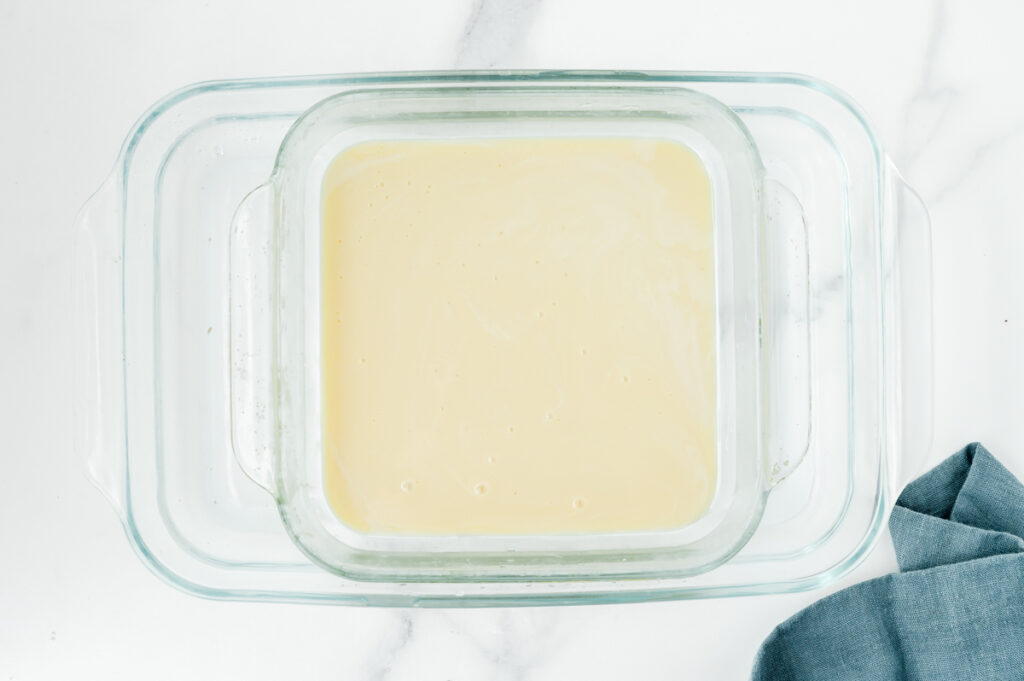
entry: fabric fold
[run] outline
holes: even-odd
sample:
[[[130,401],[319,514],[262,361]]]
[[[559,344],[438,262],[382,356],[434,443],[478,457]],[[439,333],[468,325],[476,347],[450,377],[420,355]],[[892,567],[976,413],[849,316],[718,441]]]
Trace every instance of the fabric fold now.
[[[813,604],[776,628],[763,644],[755,662],[754,681],[860,680],[1024,680],[1024,486],[982,446],[974,442],[907,486],[898,499],[889,524],[901,572],[855,585]]]

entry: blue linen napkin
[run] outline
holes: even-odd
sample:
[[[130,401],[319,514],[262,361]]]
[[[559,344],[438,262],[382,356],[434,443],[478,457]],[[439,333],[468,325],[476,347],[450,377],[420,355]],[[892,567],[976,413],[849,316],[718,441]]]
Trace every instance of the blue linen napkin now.
[[[904,488],[888,523],[901,572],[849,587],[815,603],[777,627],[763,643],[755,663],[753,681],[859,680],[997,681],[1024,680],[1024,486],[982,446],[974,442]]]

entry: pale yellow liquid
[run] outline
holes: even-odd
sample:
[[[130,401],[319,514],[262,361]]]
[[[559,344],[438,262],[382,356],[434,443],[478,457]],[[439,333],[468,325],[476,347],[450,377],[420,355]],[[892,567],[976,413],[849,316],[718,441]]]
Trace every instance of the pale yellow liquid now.
[[[696,520],[709,505],[716,479],[716,407],[713,251],[710,184],[705,168],[691,149],[670,141],[630,139],[510,139],[457,142],[400,141],[362,144],[343,151],[330,165],[323,184],[322,296],[324,485],[329,505],[342,521],[356,530],[388,534],[531,534],[630,531],[675,528]]]

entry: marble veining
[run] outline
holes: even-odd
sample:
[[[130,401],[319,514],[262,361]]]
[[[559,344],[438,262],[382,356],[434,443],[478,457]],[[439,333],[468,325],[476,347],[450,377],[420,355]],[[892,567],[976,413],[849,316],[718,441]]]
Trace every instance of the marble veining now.
[[[498,611],[494,628],[482,630],[476,622],[480,617],[475,613],[450,613],[444,618],[470,642],[473,647],[490,667],[487,678],[516,680],[528,678],[531,670],[545,663],[564,641],[566,635],[558,609],[508,609]]]
[[[505,679],[557,678],[545,670],[558,669],[559,648],[573,643],[572,624],[587,620],[578,609],[547,608],[539,610],[509,610],[449,613],[415,612],[396,623],[405,633],[391,649],[396,657],[420,637],[419,629],[448,631],[446,642],[477,670],[476,678]],[[892,147],[899,167],[911,178],[935,157],[937,148],[949,148],[948,136],[963,125],[955,119],[966,95],[959,83],[944,68],[958,24],[948,0],[937,0],[926,7],[924,48],[917,58],[920,68],[906,102],[895,102],[888,112],[871,112],[891,122],[902,118],[900,141]],[[542,7],[538,0],[502,3],[495,0],[475,0],[457,45],[456,68],[489,68],[521,65],[524,47]],[[974,136],[983,138],[973,141],[964,158],[935,176],[925,173],[924,195],[935,205],[947,200],[971,174],[984,173],[987,162],[1024,132],[1024,117],[1017,116],[1015,122],[1006,128],[972,130]],[[736,673],[746,667],[756,645],[756,640],[744,642],[740,661],[730,659],[723,664],[733,671],[723,678],[744,678]],[[693,607],[681,603],[666,624],[687,631],[686,612]],[[687,658],[670,648],[663,657],[686,669]],[[654,606],[639,606],[628,611],[633,618],[646,611],[658,621]],[[823,295],[832,290],[831,282],[825,285]],[[673,64],[665,67],[686,68],[686,64]],[[801,597],[808,603],[814,595]],[[707,669],[707,662],[696,666]]]
[[[977,145],[971,152],[959,171],[955,173],[941,185],[930,193],[929,205],[933,207],[946,200],[952,194],[970,177],[983,168],[993,155],[1003,152],[1024,134],[1024,121],[1008,130],[998,134]]]
[[[958,94],[957,89],[941,82],[938,61],[947,30],[948,0],[935,0],[932,9],[931,24],[922,58],[921,71],[916,88],[906,107],[903,130],[903,147],[899,161],[909,170],[918,161],[923,151],[941,128]]]
[[[391,612],[386,635],[379,640],[377,645],[364,660],[364,668],[361,677],[370,681],[383,681],[392,677],[392,673],[405,651],[410,648],[415,636],[414,615],[415,611],[409,610],[396,610]]]
[[[587,619],[576,609],[548,608],[536,610],[509,610],[436,613],[420,611],[396,615],[390,642],[375,653],[372,679],[392,678],[389,674],[403,656],[416,657],[409,649],[420,639],[436,639],[438,630],[448,632],[445,640],[475,671],[474,678],[505,679],[556,678],[545,672],[551,660],[557,658],[559,648],[574,637],[567,624]],[[948,0],[936,0],[929,8],[930,16],[916,83],[907,101],[889,112],[889,120],[902,116],[902,139],[895,149],[898,165],[910,175],[933,156],[935,145],[942,145],[963,93],[942,69],[942,56],[949,46],[949,33],[955,29]],[[501,2],[497,0],[474,0],[459,38],[454,63],[455,68],[500,68],[520,65],[525,44],[542,7],[540,0]],[[1024,132],[1024,119],[1018,118],[1018,123],[975,144],[965,161],[947,171],[939,184],[924,191],[935,204],[946,199],[971,174],[982,171],[989,156],[1000,151],[1014,137]],[[686,605],[680,605],[674,624],[684,630]],[[822,296],[837,292],[838,277],[823,286]],[[741,657],[745,660],[752,656],[754,642],[748,642]],[[684,664],[675,651],[665,650],[665,658]],[[733,663],[731,669],[743,669],[745,663]],[[632,608],[633,617],[642,609]],[[463,665],[452,663],[454,670]]]
[[[274,3],[148,3],[144,12],[125,0],[100,3],[3,3],[0,16],[0,79],[15,106],[0,108],[6,221],[0,271],[10,292],[4,334],[10,386],[4,406],[8,451],[6,462],[15,482],[0,499],[0,516],[18,519],[0,526],[5,554],[18,559],[0,562],[0,679],[293,678],[387,681],[747,679],[758,644],[776,624],[833,590],[892,571],[896,563],[887,536],[856,571],[824,590],[802,594],[638,605],[465,610],[397,610],[205,601],[176,592],[148,573],[132,555],[112,514],[83,476],[66,427],[73,338],[63,323],[73,317],[69,283],[73,212],[102,178],[131,122],[159,95],[193,81],[236,77],[440,68],[588,68],[794,71],[821,77],[855,96],[873,121],[897,166],[928,203],[933,219],[935,290],[935,427],[930,466],[971,440],[981,439],[1019,476],[1024,476],[1024,358],[1024,299],[1019,295],[1024,244],[1020,188],[1024,182],[1023,4],[1016,0],[958,3],[947,0],[867,0],[853,4],[798,0],[683,3],[660,0],[481,0],[297,3],[286,10]]]
[[[528,31],[541,5],[541,0],[474,0],[469,16],[466,20],[457,47],[454,68],[465,69],[483,69],[507,67],[519,57]]]
[[[948,0],[934,0],[931,7],[931,20],[924,51],[921,57],[921,70],[914,92],[905,107],[902,130],[902,144],[896,160],[904,175],[911,175],[923,165],[932,161],[931,157],[937,148],[946,148],[951,135],[959,133],[960,123],[952,120],[957,114],[955,110],[964,108],[964,98],[971,95],[964,90],[976,85],[972,83],[958,84],[950,76],[944,60],[952,59],[950,35],[957,23],[950,21],[951,7]],[[1024,132],[1024,120],[1018,118],[1005,127],[971,129],[964,137],[972,141],[965,159],[949,164],[938,186],[922,189],[922,195],[933,206],[945,201],[970,177],[982,169],[992,156],[1001,152]],[[961,59],[969,59],[973,56],[956,55]],[[1007,81],[1006,87],[1014,87]]]

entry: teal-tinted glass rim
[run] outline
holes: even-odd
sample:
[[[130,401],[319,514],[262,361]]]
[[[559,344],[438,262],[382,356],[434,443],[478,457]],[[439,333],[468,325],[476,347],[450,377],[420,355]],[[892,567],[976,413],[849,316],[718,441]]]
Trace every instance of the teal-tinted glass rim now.
[[[857,548],[831,567],[809,576],[775,582],[700,586],[675,586],[658,588],[534,594],[452,595],[381,594],[289,592],[211,587],[182,578],[152,552],[134,522],[126,430],[123,441],[125,502],[122,522],[131,545],[144,564],[162,580],[184,592],[216,600],[325,603],[394,607],[420,606],[459,607],[602,604],[712,598],[807,591],[831,583],[854,569],[867,556],[880,536],[888,512],[886,450],[879,453],[880,462],[871,524]],[[861,108],[845,92],[818,78],[792,73],[559,70],[528,71],[435,71],[350,74],[207,81],[187,86],[164,96],[138,119],[123,143],[116,166],[121,182],[122,216],[127,202],[127,180],[136,148],[151,125],[170,109],[188,99],[210,93],[283,88],[432,83],[523,83],[598,82],[613,86],[620,82],[624,89],[641,84],[741,83],[791,85],[815,90],[844,107],[862,127],[869,140],[876,166],[877,195],[882,202],[885,175],[884,156],[876,131]],[[121,249],[122,321],[126,312],[125,281],[126,241],[122,236]],[[127,329],[122,323],[121,334],[122,351],[127,345]],[[128,395],[127,374],[122,372],[122,390]],[[126,403],[123,407],[126,423],[128,416]],[[881,425],[887,427],[883,409]]]

